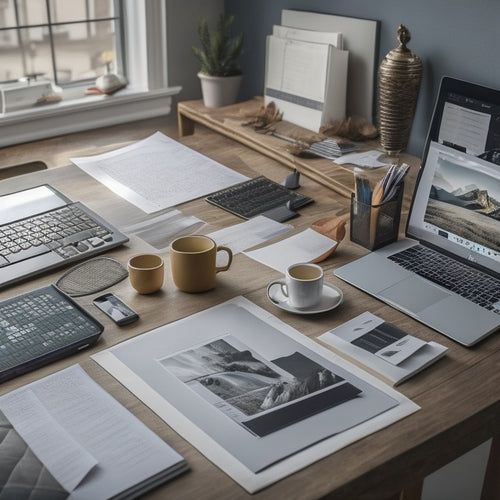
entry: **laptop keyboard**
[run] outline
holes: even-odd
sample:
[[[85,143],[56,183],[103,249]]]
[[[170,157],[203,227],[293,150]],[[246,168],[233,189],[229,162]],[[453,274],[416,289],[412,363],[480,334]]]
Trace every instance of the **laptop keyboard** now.
[[[16,370],[16,374],[25,371],[31,364],[37,367],[42,359],[46,362],[69,346],[84,341],[84,347],[87,339],[102,332],[103,327],[69,298],[53,286],[47,286],[4,300],[0,302],[0,380],[4,379],[10,370]]]
[[[71,204],[62,208],[0,226],[0,268],[53,250],[64,259],[68,259],[102,246],[112,239],[112,234],[103,226],[99,224],[76,204]]]
[[[500,314],[500,280],[492,277],[487,274],[463,264],[447,256],[421,245],[417,245],[392,255],[388,258],[401,266],[451,291],[456,293],[493,312]]]
[[[243,218],[248,219],[273,209],[286,205],[288,201],[291,201],[294,210],[298,209],[308,204],[314,202],[312,198],[306,196],[292,191],[282,185],[275,182],[263,176],[257,177],[224,189],[206,197],[206,201]]]

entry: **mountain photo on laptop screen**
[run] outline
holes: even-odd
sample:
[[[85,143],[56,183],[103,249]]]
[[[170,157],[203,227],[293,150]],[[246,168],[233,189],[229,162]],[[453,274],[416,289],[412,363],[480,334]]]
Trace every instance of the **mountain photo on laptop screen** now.
[[[467,161],[452,156],[442,152],[438,158],[436,170],[432,182],[429,199],[425,213],[424,220],[428,225],[429,229],[436,228],[439,235],[453,240],[460,244],[482,251],[489,256],[498,258],[500,250],[500,242],[498,236],[500,229],[500,180],[489,173],[468,168]]]

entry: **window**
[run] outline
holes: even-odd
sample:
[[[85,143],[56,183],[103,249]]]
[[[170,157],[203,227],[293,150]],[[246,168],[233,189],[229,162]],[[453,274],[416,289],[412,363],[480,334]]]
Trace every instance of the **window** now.
[[[41,105],[7,113],[0,113],[0,147],[68,133],[169,114],[171,110],[172,96],[180,92],[181,87],[168,87],[167,62],[167,26],[166,0],[119,0],[119,10],[113,0],[96,0],[94,5],[107,4],[113,5],[113,19],[100,17],[99,20],[106,19],[108,34],[114,33],[114,63],[124,72],[126,67],[127,86],[112,96],[85,95],[85,91],[93,77],[89,80],[76,78],[70,83],[61,83],[63,90],[63,98],[61,102]],[[93,14],[87,16],[82,23],[75,23],[93,30],[92,23],[98,18]],[[17,2],[26,4],[31,12],[31,5],[41,1],[44,5],[46,0],[17,0]],[[12,0],[0,0],[0,13],[2,7],[12,2]],[[67,18],[62,21],[61,14],[57,14],[58,18],[64,25],[71,24]],[[104,71],[104,65],[99,63],[94,66],[96,70]],[[61,0],[61,4],[72,3],[80,0]],[[111,47],[111,35],[105,48]],[[121,30],[115,27],[119,19]],[[6,21],[0,20],[1,26]],[[0,30],[1,37],[5,30]],[[93,4],[95,0],[88,0]],[[111,23],[115,26],[112,30]]]
[[[93,81],[108,69],[123,74],[122,53],[120,43],[121,3],[117,0],[0,0],[0,55],[2,62],[0,69],[0,81],[16,81],[24,78],[33,79],[44,77],[61,86],[84,81]]]

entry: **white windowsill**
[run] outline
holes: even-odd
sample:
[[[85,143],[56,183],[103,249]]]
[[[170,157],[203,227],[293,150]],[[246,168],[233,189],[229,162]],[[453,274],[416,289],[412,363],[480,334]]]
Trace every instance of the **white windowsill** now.
[[[55,136],[137,120],[169,114],[171,112],[172,96],[180,92],[181,87],[171,87],[146,91],[126,88],[110,96],[87,96],[75,99],[63,101],[8,113],[0,114],[0,148],[12,145]]]

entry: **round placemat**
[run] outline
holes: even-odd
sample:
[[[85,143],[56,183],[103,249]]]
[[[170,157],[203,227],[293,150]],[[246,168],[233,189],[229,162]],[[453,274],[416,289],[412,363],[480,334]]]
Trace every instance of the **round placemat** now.
[[[127,277],[128,273],[127,269],[118,261],[109,257],[96,257],[72,267],[61,276],[56,283],[56,286],[69,295],[76,297],[95,293],[105,289],[117,283]]]

